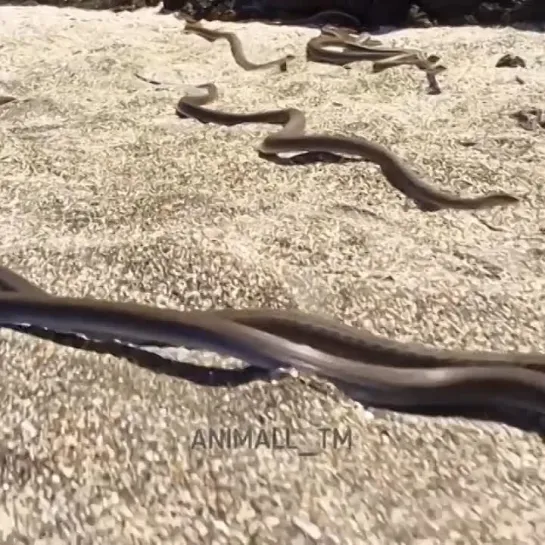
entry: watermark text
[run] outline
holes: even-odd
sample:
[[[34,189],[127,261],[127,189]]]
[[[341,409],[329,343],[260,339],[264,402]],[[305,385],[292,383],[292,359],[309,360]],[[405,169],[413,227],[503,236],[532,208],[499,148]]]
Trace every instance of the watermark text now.
[[[274,451],[291,450],[295,451],[301,456],[307,456],[318,455],[321,451],[342,449],[351,450],[353,443],[353,437],[351,428],[327,427],[318,427],[305,432],[284,427],[254,428],[218,427],[220,428],[199,428],[191,435],[189,443],[190,449],[250,450],[263,449],[276,450]]]

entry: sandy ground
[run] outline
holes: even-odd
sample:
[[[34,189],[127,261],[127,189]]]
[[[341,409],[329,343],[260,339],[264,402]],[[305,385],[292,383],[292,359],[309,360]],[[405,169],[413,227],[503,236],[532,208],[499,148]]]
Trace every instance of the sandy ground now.
[[[385,42],[410,45],[441,55],[449,70],[440,77],[443,95],[429,97],[422,74],[408,67],[373,75],[367,62],[348,70],[303,62],[304,42],[317,31],[258,25],[222,25],[237,30],[253,60],[267,60],[292,51],[299,57],[289,73],[243,72],[233,61],[227,44],[181,34],[181,22],[150,10],[131,14],[91,13],[45,7],[1,7],[0,90],[22,100],[0,107],[0,261],[55,294],[127,300],[183,308],[272,306],[322,312],[390,337],[459,348],[545,350],[544,301],[544,133],[522,131],[508,114],[522,107],[542,106],[545,76],[543,36],[534,32],[470,28],[397,31],[383,37]],[[333,389],[319,393],[293,378],[276,384],[260,382],[234,389],[208,389],[146,371],[114,357],[97,356],[6,332],[0,337],[1,529],[3,543],[77,544],[182,543],[466,544],[543,543],[545,536],[543,445],[537,436],[507,426],[370,412]],[[235,112],[294,106],[308,112],[308,130],[360,134],[390,146],[440,187],[466,194],[502,189],[523,196],[521,205],[496,211],[423,214],[385,182],[375,166],[365,163],[280,166],[259,158],[254,147],[270,126],[217,127],[177,118],[173,111],[184,85],[214,81],[222,92],[220,105]],[[198,429],[273,429],[290,429],[296,443],[315,444],[319,426],[352,431],[352,448],[328,445],[317,457],[299,457],[294,450],[190,448]],[[528,69],[494,68],[496,60],[507,51],[524,57]],[[134,72],[166,82],[157,88],[136,78]]]

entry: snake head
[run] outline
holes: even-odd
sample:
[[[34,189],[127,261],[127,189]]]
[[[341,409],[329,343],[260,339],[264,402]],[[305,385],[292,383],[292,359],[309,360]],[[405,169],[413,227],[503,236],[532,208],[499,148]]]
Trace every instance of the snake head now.
[[[292,54],[289,54],[284,57],[284,61],[279,64],[280,72],[287,72],[288,68],[288,65],[295,60],[296,56]]]

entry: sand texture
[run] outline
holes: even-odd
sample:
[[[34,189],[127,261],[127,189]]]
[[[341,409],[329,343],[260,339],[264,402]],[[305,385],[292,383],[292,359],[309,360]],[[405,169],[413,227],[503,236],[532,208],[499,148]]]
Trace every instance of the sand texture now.
[[[298,57],[289,72],[245,72],[234,63],[227,43],[181,34],[182,24],[172,16],[159,16],[153,9],[132,13],[97,13],[42,7],[0,7],[0,93],[20,99],[0,106],[0,261],[54,294],[128,300],[183,309],[277,307],[324,313],[389,337],[453,348],[545,351],[544,299],[545,271],[545,131],[523,131],[509,115],[522,107],[544,107],[545,57],[542,33],[509,29],[458,28],[396,31],[382,37],[385,43],[407,45],[440,55],[449,70],[439,77],[444,94],[429,96],[423,74],[408,66],[372,75],[369,62],[357,64],[350,70],[304,62],[304,43],[318,31],[250,24],[222,24],[238,32],[252,60],[266,60],[292,52]],[[208,388],[156,374],[114,357],[94,355],[6,331],[0,335],[0,530],[2,543],[123,545],[131,543],[289,544],[535,544],[545,541],[543,445],[537,435],[504,426],[459,419],[438,420],[368,411],[331,387],[319,392],[295,378],[276,383],[258,382],[236,388]],[[502,190],[522,196],[518,206],[475,213],[448,211],[425,215],[386,183],[376,166],[368,163],[280,165],[259,158],[255,147],[271,126],[220,127],[177,118],[173,109],[185,86],[210,81],[219,85],[221,108],[243,112],[294,106],[307,112],[308,131],[361,135],[390,147],[441,188],[465,195]],[[330,446],[314,457],[299,457],[294,451],[190,449],[196,430],[222,427],[264,429],[289,428],[298,441],[313,443],[318,426],[352,430],[352,448]],[[509,51],[524,58],[528,68],[494,68],[498,58]],[[158,87],[135,78],[135,73],[164,82]]]

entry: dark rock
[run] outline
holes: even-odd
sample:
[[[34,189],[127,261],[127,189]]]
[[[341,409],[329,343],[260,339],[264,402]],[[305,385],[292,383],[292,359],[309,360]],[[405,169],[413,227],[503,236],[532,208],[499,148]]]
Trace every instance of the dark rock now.
[[[545,0],[498,0],[494,1],[472,0],[164,0],[163,12],[179,11],[197,18],[231,20],[254,18],[287,20],[312,15],[327,10],[344,11],[360,20],[363,26],[374,27],[387,25],[392,26],[429,26],[433,24],[456,25],[478,24],[483,25],[505,25],[524,22],[528,23],[545,22]],[[65,7],[69,6],[87,9],[124,10],[132,10],[149,6],[157,6],[161,0],[37,0],[37,3]],[[0,5],[23,5],[30,0],[0,0]]]
[[[519,126],[528,131],[534,131],[540,129],[545,129],[545,110],[540,108],[532,107],[534,108],[525,108],[511,114],[510,116],[518,121]]]
[[[218,0],[165,0],[165,6],[172,10],[180,10],[191,15],[200,14],[204,18],[212,18],[213,13],[230,12],[234,17],[247,18],[249,14],[265,19],[271,18],[288,20],[292,18],[315,14],[327,10],[335,10],[344,11],[360,20],[363,26],[371,27],[384,26],[429,26],[433,24],[460,25],[474,24],[487,25],[510,24],[514,22],[545,22],[545,0],[498,0],[494,2],[479,0]]]
[[[426,28],[432,27],[433,23],[426,12],[423,11],[421,7],[416,4],[412,4],[409,9],[407,20],[407,25],[412,26]]]
[[[495,66],[498,67],[521,67],[526,68],[526,63],[520,56],[514,55],[508,53],[502,56],[497,62]]]
[[[423,11],[439,24],[446,24],[450,25],[463,24],[496,25],[506,25],[516,22],[545,22],[545,2],[541,0],[499,0],[493,2],[478,0],[420,0],[419,4]]]
[[[407,22],[410,6],[409,0],[373,0],[370,4],[366,19],[363,19],[364,24],[372,27],[376,27],[385,25],[400,26]]]

